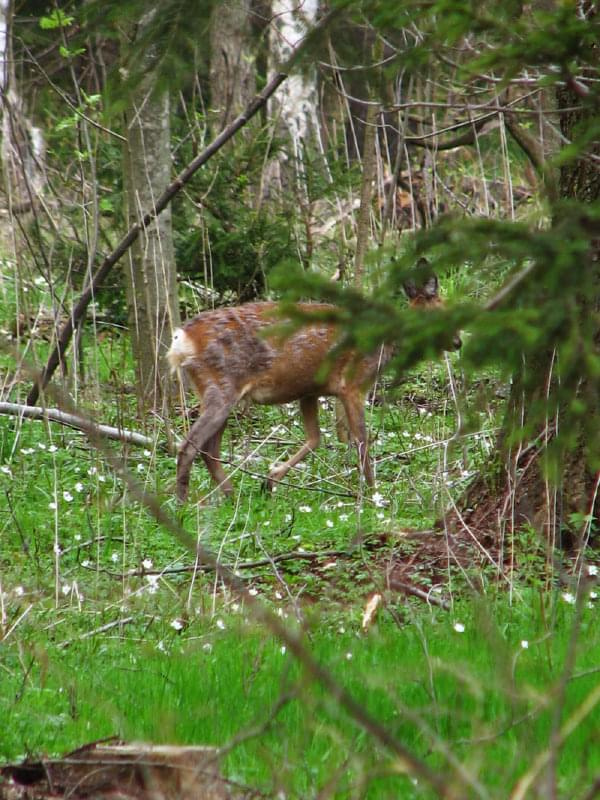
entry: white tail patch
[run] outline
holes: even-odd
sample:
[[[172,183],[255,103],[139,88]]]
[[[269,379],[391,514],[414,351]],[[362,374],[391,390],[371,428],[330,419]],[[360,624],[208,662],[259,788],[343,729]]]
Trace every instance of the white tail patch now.
[[[195,347],[193,342],[182,327],[175,330],[170,348],[167,354],[167,359],[173,373],[182,366],[185,360],[195,355]]]

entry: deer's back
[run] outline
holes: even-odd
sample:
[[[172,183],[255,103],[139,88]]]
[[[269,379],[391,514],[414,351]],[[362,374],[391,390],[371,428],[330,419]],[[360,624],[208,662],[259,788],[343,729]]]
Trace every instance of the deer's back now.
[[[189,320],[175,332],[168,358],[172,366],[184,368],[201,396],[211,387],[237,399],[247,395],[259,403],[271,404],[292,401],[307,395],[340,395],[350,385],[365,389],[373,382],[381,359],[378,354],[361,356],[351,351],[328,360],[338,338],[338,331],[334,325],[321,321],[309,322],[290,336],[284,337],[279,330],[265,330],[284,321],[277,314],[277,303],[262,302],[204,312]],[[299,303],[298,307],[306,314],[334,308],[326,304]]]

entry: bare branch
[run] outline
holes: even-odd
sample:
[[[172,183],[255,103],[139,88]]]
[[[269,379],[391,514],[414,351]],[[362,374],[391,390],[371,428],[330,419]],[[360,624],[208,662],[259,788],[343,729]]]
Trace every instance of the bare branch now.
[[[6,402],[0,402],[0,414],[11,415],[25,418],[51,421],[85,432],[89,429],[89,423],[83,418],[75,414],[64,412],[56,408],[49,408]],[[105,438],[120,441],[138,446],[150,448],[155,447],[155,440],[140,433],[121,428],[100,424],[95,427],[96,433]]]

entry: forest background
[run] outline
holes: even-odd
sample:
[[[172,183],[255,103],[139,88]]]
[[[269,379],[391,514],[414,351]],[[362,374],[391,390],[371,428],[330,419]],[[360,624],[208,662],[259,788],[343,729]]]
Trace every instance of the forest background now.
[[[137,2],[5,3],[0,8],[2,61],[1,392],[0,646],[7,690],[0,699],[7,724],[1,756],[62,751],[103,735],[214,744],[234,791],[307,797],[596,797],[600,792],[597,709],[600,647],[595,604],[599,470],[598,248],[599,212],[598,17],[594,2],[338,2]],[[302,439],[297,408],[241,409],[229,427],[223,458],[237,485],[232,501],[219,501],[201,464],[194,471],[191,503],[180,509],[173,498],[175,444],[187,428],[194,402],[169,375],[164,358],[174,327],[200,310],[265,297],[334,301],[344,345],[371,353],[380,343],[393,344],[395,357],[367,402],[378,485],[371,493],[361,483],[346,445],[335,443],[334,407],[322,402],[324,446],[268,498],[259,489],[269,464]],[[444,311],[409,313],[400,290],[426,256],[448,300]],[[442,353],[458,330],[465,341],[460,355]]]

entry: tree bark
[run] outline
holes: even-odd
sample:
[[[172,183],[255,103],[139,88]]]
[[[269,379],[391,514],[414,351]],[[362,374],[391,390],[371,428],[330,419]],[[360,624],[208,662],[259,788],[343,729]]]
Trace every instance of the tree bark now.
[[[317,98],[316,71],[307,67],[302,73],[297,73],[290,77],[280,93],[269,102],[269,116],[275,120],[281,135],[289,140],[289,147],[279,152],[277,157],[269,163],[263,182],[263,194],[266,199],[280,198],[290,195],[293,201],[305,206],[309,195],[306,182],[306,145],[318,135]],[[274,21],[270,41],[270,55],[275,65],[287,59],[307,33],[316,23],[318,8],[318,0],[312,0],[299,4],[291,0],[273,0],[271,13]]]
[[[211,106],[217,129],[221,130],[231,123],[254,96],[256,89],[256,73],[252,45],[252,28],[251,24],[252,0],[229,0],[215,4],[211,20],[211,55],[210,72]]]
[[[14,71],[14,61],[12,55],[12,3],[8,0],[0,0],[0,96],[2,100],[2,128],[1,157],[4,183],[9,211],[16,214],[31,210],[45,183],[44,163],[45,159],[45,144],[41,129],[34,125],[26,114],[22,98],[18,91]]]
[[[180,324],[170,206],[147,226],[140,225],[146,208],[151,207],[164,186],[169,184],[171,168],[169,105],[168,92],[155,90],[153,75],[153,54],[150,49],[145,58],[147,63],[143,78],[130,97],[130,107],[126,115],[126,143],[124,147],[123,167],[128,227],[138,222],[142,233],[129,251],[129,262],[124,272],[130,334],[136,369],[136,386],[139,410],[141,414],[150,409],[160,410],[169,394],[169,379],[164,360],[173,329]],[[146,14],[140,25],[141,30],[158,10],[154,9]]]

